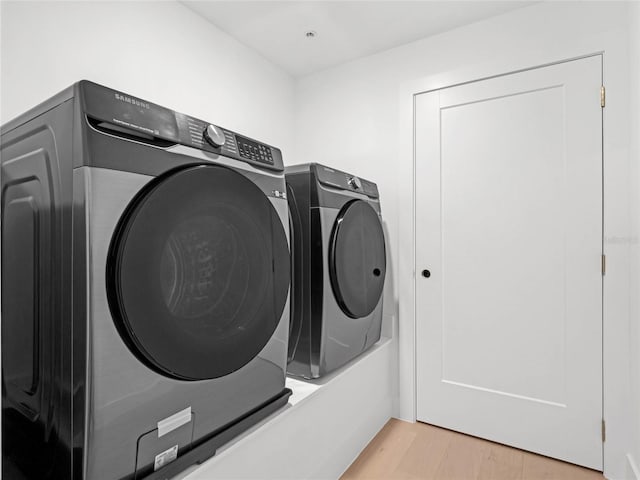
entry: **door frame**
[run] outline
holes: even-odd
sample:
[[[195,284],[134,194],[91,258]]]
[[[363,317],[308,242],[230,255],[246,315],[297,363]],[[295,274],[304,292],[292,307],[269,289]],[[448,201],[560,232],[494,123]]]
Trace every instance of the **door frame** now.
[[[455,86],[602,54],[603,62],[602,79],[609,95],[606,107],[602,109],[603,143],[603,249],[607,259],[607,271],[603,281],[603,418],[606,423],[606,440],[603,444],[604,475],[610,478],[622,478],[633,464],[631,453],[633,411],[629,383],[629,335],[630,249],[632,242],[629,218],[629,134],[626,126],[628,115],[628,61],[625,37],[617,30],[605,34],[589,36],[569,45],[558,45],[552,51],[524,50],[517,56],[501,58],[499,54],[495,55],[496,60],[405,82],[399,88],[399,134],[400,144],[398,168],[399,236],[398,281],[398,305],[399,313],[398,336],[398,417],[409,422],[416,422],[416,286],[415,191],[416,187],[414,150],[415,120],[414,104],[416,95]]]

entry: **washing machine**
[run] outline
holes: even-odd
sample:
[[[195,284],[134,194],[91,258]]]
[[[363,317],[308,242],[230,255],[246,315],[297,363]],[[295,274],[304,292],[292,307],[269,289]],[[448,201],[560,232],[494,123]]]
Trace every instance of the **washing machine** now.
[[[210,457],[224,443],[286,404],[291,391],[285,388],[289,315],[290,255],[288,241],[289,221],[281,150],[229,130],[127,94],[83,80],[2,127],[2,374],[3,478],[54,479],[167,479],[186,467]]]
[[[291,223],[292,281],[291,318],[288,353],[288,374],[309,379],[317,378],[335,370],[357,357],[380,339],[381,333],[384,282],[386,271],[385,239],[381,219],[379,191],[376,184],[351,174],[323,165],[313,163],[286,167],[285,172]]]

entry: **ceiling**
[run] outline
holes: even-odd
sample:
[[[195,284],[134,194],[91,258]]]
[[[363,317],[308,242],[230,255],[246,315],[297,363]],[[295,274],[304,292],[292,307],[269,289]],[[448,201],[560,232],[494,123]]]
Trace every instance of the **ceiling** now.
[[[535,3],[531,1],[366,1],[237,1],[217,1],[182,1],[186,6],[287,72],[294,76],[302,76],[364,56],[368,55]],[[312,30],[316,32],[315,38],[306,38],[305,33]]]

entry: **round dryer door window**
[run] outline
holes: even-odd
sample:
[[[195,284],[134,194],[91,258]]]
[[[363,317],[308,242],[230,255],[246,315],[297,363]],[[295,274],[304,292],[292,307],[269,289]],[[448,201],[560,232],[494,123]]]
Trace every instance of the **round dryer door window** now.
[[[366,201],[356,200],[345,205],[339,213],[332,233],[329,251],[329,268],[332,287],[336,300],[345,314],[353,318],[360,318],[371,314],[377,305],[382,294],[386,270],[385,241],[380,219],[376,211]]]
[[[188,380],[197,380],[221,377],[241,368],[254,358],[269,341],[280,321],[288,295],[290,272],[289,251],[284,227],[269,199],[255,184],[241,174],[225,167],[207,165],[187,168],[153,180],[134,200],[121,220],[111,243],[107,268],[107,281],[110,306],[118,330],[130,349],[148,366],[170,377]]]

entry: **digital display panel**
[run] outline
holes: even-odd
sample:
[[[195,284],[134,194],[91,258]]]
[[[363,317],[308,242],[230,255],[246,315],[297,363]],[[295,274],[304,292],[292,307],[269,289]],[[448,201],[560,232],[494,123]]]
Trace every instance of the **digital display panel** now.
[[[241,136],[236,135],[236,140],[240,156],[246,159],[271,164],[273,164],[273,158],[271,148],[267,146]]]

